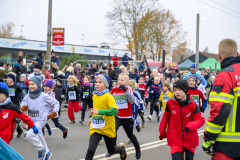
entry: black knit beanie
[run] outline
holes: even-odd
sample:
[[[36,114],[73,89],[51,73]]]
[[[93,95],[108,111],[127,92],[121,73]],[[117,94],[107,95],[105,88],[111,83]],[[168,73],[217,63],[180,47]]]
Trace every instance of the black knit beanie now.
[[[173,90],[174,88],[174,87],[178,87],[179,88],[185,92],[187,94],[189,86],[188,87],[188,82],[186,80],[180,79],[181,80],[177,80],[173,85]]]

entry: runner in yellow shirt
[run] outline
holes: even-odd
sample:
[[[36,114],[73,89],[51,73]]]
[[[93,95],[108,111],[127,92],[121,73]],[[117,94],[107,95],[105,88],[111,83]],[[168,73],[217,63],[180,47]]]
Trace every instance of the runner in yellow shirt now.
[[[89,129],[90,136],[89,145],[85,159],[86,160],[92,160],[94,156],[97,147],[101,138],[103,137],[108,151],[111,155],[117,153],[121,154],[120,155],[120,159],[122,160],[126,160],[127,156],[126,149],[126,147],[124,143],[119,143],[119,146],[115,146],[115,139],[116,135],[115,124],[115,118],[114,116],[118,114],[118,111],[116,103],[114,97],[108,92],[110,92],[108,88],[111,87],[111,80],[109,76],[104,74],[100,74],[96,79],[96,85],[95,85],[97,90],[94,94],[92,98],[93,100],[93,108],[89,109],[89,112],[92,113],[92,118],[88,123],[88,125],[91,124],[90,131]]]

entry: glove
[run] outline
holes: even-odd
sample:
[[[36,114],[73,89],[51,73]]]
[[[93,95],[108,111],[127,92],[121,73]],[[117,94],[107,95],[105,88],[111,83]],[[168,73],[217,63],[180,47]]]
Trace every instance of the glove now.
[[[201,105],[200,110],[203,114],[204,113],[204,109]]]
[[[189,131],[189,128],[187,127],[185,127],[185,131]]]
[[[165,138],[167,138],[167,134],[165,130],[164,133],[159,136],[160,141],[161,140]]]
[[[125,86],[126,85],[121,85],[120,84],[119,89],[122,89],[125,93],[127,90]]]
[[[28,105],[24,105],[21,109],[21,111],[27,111],[28,109]]]
[[[32,127],[34,134],[38,134],[39,131],[36,126],[34,126]]]
[[[216,153],[212,150],[211,149],[213,145],[215,142],[216,141],[209,141],[205,142],[204,140],[202,147],[204,151],[205,152],[210,155],[216,155]]]
[[[57,113],[55,112],[53,112],[47,116],[47,118],[54,119],[57,115]]]

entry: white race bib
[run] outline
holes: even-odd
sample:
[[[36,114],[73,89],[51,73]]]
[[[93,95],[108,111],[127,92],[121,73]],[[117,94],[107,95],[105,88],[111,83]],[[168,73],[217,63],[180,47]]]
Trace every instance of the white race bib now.
[[[69,100],[76,100],[76,92],[74,91],[69,91]]]
[[[119,95],[113,95],[114,99],[115,98],[118,109],[124,109],[128,108],[127,98],[125,94],[121,94]]]
[[[96,129],[100,129],[105,127],[105,121],[103,116],[93,116],[92,118],[92,122],[91,127]]]
[[[83,99],[87,98],[89,96],[89,92],[83,92]]]
[[[199,104],[199,95],[191,95],[191,96],[193,100],[198,106],[199,107],[200,107]]]
[[[15,89],[13,88],[9,88],[8,92],[9,90],[9,96],[15,96]]]
[[[162,99],[163,97],[163,102],[167,102],[170,98],[170,96],[163,96]]]

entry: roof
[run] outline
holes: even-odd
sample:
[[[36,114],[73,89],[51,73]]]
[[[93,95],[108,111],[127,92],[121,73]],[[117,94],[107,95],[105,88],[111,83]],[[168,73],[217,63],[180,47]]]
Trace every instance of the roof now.
[[[203,52],[199,52],[199,54],[201,54],[206,57],[209,58],[213,58],[217,61],[219,61],[218,58],[218,54],[211,53]],[[188,57],[182,60],[183,63],[186,59],[188,59],[193,56],[195,56],[195,54],[193,54]],[[178,63],[180,63],[179,61]]]
[[[185,61],[178,65],[181,70],[185,69],[189,69],[191,64],[194,64],[191,60],[187,59]],[[204,69],[206,68],[202,67],[202,65],[199,65],[199,69]]]

